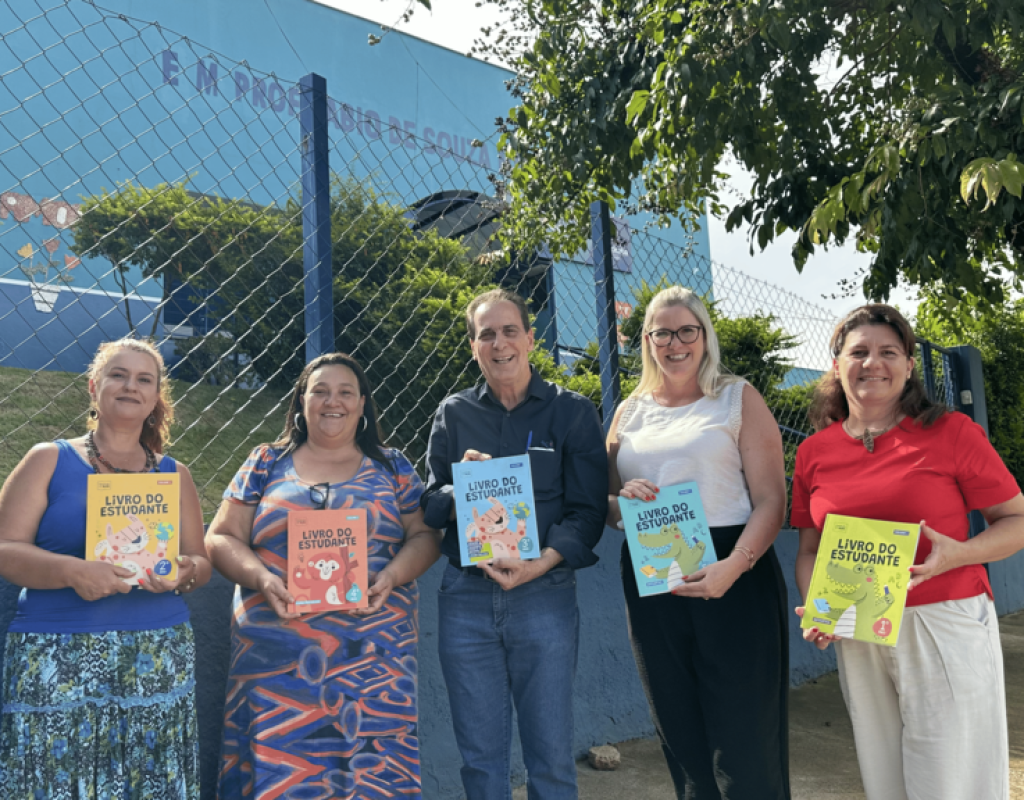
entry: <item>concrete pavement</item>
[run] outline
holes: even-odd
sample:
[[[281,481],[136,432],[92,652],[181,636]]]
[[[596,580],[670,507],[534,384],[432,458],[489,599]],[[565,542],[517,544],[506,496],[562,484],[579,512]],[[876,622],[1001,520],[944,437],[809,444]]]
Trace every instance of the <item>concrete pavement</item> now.
[[[833,673],[790,691],[790,727],[791,781],[794,800],[864,800],[853,741],[852,729],[842,698],[837,675]],[[622,765],[614,772],[598,772],[583,761],[578,764],[580,800],[676,800],[659,745],[655,740],[636,740],[616,744],[622,756]],[[1006,674],[1011,770],[1011,800],[1024,800],[1024,612],[1001,618],[1000,626]],[[522,786],[514,792],[514,800],[526,800],[526,789]]]

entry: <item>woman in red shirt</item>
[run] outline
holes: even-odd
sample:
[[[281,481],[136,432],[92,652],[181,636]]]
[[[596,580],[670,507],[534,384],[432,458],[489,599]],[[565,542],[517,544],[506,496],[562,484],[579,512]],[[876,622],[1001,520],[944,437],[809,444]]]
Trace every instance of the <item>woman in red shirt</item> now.
[[[823,649],[835,640],[841,686],[850,713],[867,800],[961,800],[967,798],[1009,799],[1008,745],[1001,648],[991,588],[983,564],[1008,557],[1024,547],[1024,499],[1017,484],[976,422],[929,401],[914,369],[915,337],[907,321],[890,305],[870,304],[854,310],[838,325],[832,337],[833,371],[820,382],[810,414],[816,432],[799,447],[794,475],[791,523],[801,533],[795,576],[805,599],[827,513],[923,525],[909,586],[910,590],[898,645],[891,648],[806,630],[803,636]],[[979,509],[991,527],[970,540],[968,511]]]

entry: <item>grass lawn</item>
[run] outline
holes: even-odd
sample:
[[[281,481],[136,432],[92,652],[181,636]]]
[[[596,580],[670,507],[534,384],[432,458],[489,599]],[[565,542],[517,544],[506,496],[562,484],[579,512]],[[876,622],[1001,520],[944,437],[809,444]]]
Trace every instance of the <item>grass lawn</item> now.
[[[189,466],[199,491],[205,518],[209,522],[220,501],[221,494],[251,449],[258,444],[276,439],[284,425],[284,399],[268,396],[271,390],[250,391],[184,383],[172,381],[172,395],[176,401],[176,418],[168,453]],[[0,481],[6,477],[31,446],[39,442],[78,436],[84,433],[88,404],[87,379],[81,374],[0,367]]]

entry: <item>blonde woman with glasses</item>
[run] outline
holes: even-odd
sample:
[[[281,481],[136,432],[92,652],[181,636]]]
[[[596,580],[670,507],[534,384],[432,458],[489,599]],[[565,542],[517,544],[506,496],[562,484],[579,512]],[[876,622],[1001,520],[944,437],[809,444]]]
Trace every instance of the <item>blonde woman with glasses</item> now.
[[[642,377],[636,390],[618,409],[607,440],[610,465],[610,525],[620,523],[619,497],[655,500],[661,487],[689,481],[697,482],[719,561],[688,576],[671,593],[640,598],[627,546],[623,545],[622,576],[634,654],[678,797],[690,800],[785,800],[789,798],[787,713],[788,641],[785,584],[772,545],[785,516],[786,492],[782,443],[778,426],[760,394],[749,383],[723,372],[713,323],[699,298],[689,289],[670,287],[657,294],[647,306],[642,344]]]

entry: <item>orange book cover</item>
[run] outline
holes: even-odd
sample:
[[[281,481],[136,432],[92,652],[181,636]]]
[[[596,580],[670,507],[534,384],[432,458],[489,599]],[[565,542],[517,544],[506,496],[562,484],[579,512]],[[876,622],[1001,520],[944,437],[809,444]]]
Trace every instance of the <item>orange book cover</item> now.
[[[288,589],[297,602],[289,609],[303,613],[314,613],[367,607],[367,526],[365,509],[348,508],[320,510],[290,510],[288,516]]]

